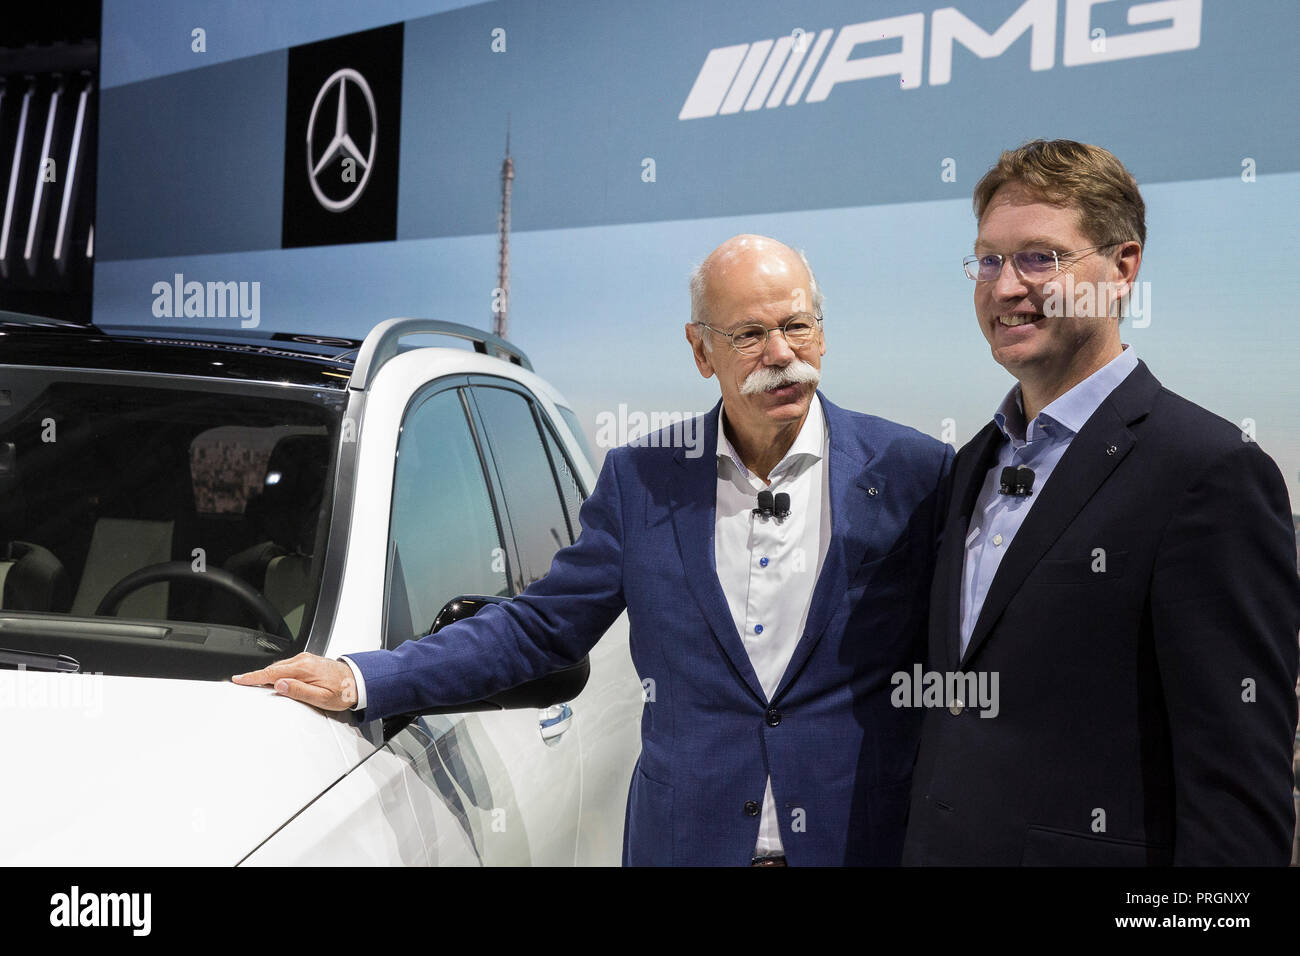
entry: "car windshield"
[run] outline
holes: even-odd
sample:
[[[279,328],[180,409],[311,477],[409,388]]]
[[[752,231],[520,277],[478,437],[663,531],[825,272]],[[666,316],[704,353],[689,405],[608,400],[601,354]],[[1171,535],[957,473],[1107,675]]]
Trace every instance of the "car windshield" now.
[[[37,667],[44,654],[74,658],[83,672],[215,679],[264,663],[304,644],[320,588],[334,453],[345,398],[329,390],[139,374],[0,367],[0,664]]]

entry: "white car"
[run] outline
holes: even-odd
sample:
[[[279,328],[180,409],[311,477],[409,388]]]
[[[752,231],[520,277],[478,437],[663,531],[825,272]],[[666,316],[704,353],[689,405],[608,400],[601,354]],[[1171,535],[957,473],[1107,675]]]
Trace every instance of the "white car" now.
[[[575,415],[514,346],[467,327],[428,320],[391,318],[360,341],[308,335],[89,327],[0,313],[0,757],[10,779],[0,798],[0,863],[47,865],[428,864],[618,864],[627,790],[638,752],[642,689],[629,658],[625,614],[582,664],[469,709],[360,724],[228,679],[304,650],[331,657],[396,645],[520,590],[547,572],[553,553],[579,535],[578,508],[595,480]],[[467,338],[475,348],[411,346],[408,335]]]

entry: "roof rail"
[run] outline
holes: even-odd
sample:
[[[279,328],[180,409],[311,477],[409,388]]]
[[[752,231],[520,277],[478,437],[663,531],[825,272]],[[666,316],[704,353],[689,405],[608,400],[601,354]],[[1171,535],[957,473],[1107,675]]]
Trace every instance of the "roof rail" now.
[[[355,362],[349,385],[350,389],[365,390],[383,365],[397,354],[399,341],[402,337],[418,334],[439,334],[465,339],[472,342],[476,351],[482,354],[495,354],[531,371],[532,365],[526,355],[517,347],[496,336],[462,324],[424,318],[394,317],[377,324],[365,338]]]

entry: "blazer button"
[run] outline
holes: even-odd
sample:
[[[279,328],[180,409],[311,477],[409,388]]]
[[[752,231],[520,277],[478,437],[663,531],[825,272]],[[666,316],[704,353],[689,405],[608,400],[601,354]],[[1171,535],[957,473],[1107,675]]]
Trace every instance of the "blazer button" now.
[[[959,699],[955,699],[949,706],[950,713],[956,716],[960,715],[963,711],[965,706],[963,701]]]
[[[768,726],[775,727],[781,723],[782,715],[777,711],[773,709],[766,712],[765,716],[765,720]]]
[[[750,817],[759,815],[761,809],[760,804],[752,800],[746,802],[744,805],[744,813]]]

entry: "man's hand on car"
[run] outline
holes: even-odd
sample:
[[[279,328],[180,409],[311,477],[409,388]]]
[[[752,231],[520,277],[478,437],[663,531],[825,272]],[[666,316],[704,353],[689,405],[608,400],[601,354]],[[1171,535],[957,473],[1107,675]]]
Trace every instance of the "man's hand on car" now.
[[[277,662],[263,669],[233,676],[232,680],[238,684],[253,686],[272,685],[276,693],[327,711],[341,711],[350,709],[357,701],[357,692],[352,670],[346,663],[306,653],[301,653],[291,658]]]

